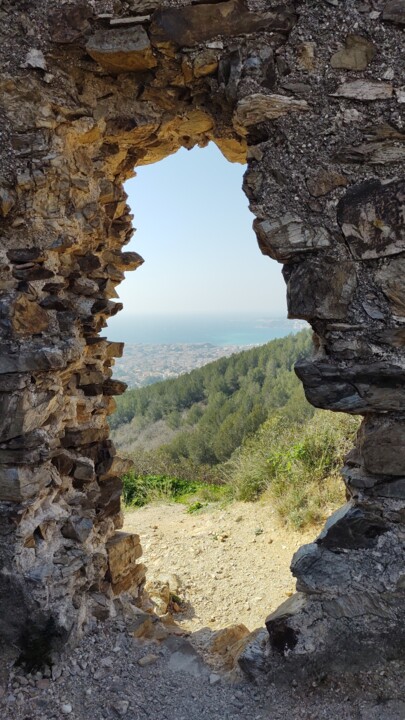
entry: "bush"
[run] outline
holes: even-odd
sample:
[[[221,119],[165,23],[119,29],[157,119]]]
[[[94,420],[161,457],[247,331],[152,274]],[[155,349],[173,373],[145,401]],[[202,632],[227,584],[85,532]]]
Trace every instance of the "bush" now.
[[[130,506],[140,507],[150,502],[163,499],[172,499],[187,494],[196,493],[199,483],[178,478],[161,475],[136,475],[132,470],[123,477],[123,497],[125,505]]]
[[[358,419],[347,415],[317,411],[312,419],[305,424],[292,424],[284,416],[277,416],[263,425],[259,432],[245,444],[226,466],[226,480],[231,485],[235,498],[242,500],[254,500],[260,496],[265,500],[270,501],[284,520],[296,528],[302,528],[306,525],[321,521],[345,500],[342,482],[339,478],[339,470],[343,463],[345,455],[352,445],[359,423]]]

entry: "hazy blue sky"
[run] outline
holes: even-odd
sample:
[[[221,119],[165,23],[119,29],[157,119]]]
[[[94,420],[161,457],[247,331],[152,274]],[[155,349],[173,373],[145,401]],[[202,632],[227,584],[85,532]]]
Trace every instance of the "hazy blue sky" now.
[[[137,177],[127,182],[126,187],[137,230],[128,248],[141,254],[146,263],[137,270],[127,274],[125,282],[117,289],[125,307],[121,315],[208,313],[224,314],[241,312],[282,317],[286,317],[285,288],[280,265],[260,253],[252,227],[253,217],[248,209],[247,200],[241,188],[244,166],[227,162],[212,142],[206,149],[183,150],[156,164],[137,168]]]

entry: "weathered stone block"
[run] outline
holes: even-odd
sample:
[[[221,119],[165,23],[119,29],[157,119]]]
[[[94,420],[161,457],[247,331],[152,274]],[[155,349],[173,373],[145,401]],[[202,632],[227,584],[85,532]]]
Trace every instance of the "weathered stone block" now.
[[[380,413],[401,411],[405,402],[405,372],[402,367],[389,364],[376,362],[365,365],[340,366],[327,360],[314,360],[302,359],[295,364],[295,372],[303,383],[308,400],[314,405],[321,408],[358,414],[369,412],[375,412]]]
[[[316,198],[324,196],[328,194],[338,187],[343,187],[348,185],[348,179],[343,175],[335,170],[331,169],[321,168],[314,173],[314,174],[307,178],[306,184],[311,195]]]
[[[345,48],[334,54],[331,59],[331,66],[334,68],[339,68],[353,70],[365,70],[374,57],[376,50],[375,46],[368,40],[364,37],[350,33],[346,38],[345,43]]]
[[[390,528],[387,522],[381,519],[379,515],[360,507],[355,507],[353,504],[349,503],[334,513],[327,521],[323,530],[316,541],[318,545],[335,551],[352,549],[355,550],[373,547],[376,543],[379,536],[387,532]]]
[[[49,327],[50,319],[47,312],[38,304],[30,300],[23,294],[19,294],[11,309],[11,322],[14,333],[18,336],[26,335],[29,336],[46,331]]]
[[[364,421],[359,437],[359,448],[364,465],[367,471],[377,474],[397,476],[405,476],[405,421],[388,418],[374,419],[371,418]]]
[[[365,259],[376,258],[399,253],[405,251],[405,217],[402,210],[405,196],[405,180],[400,180],[383,185],[380,180],[372,179],[351,187],[340,201],[337,210],[338,221],[354,256]]]
[[[269,634],[272,647],[279,653],[284,654],[291,650],[296,646],[298,638],[297,631],[290,626],[289,622],[298,612],[302,611],[307,602],[306,596],[300,593],[296,593],[284,602],[272,613],[266,619],[266,626]]]
[[[263,254],[268,255],[281,262],[288,262],[294,259],[297,254],[309,252],[324,248],[330,246],[330,240],[328,232],[323,228],[313,228],[305,227],[304,223],[297,215],[291,214],[287,214],[275,220],[255,220],[253,226],[257,236],[259,246]]]
[[[66,448],[73,447],[77,447],[101,441],[108,437],[108,429],[106,428],[89,427],[81,429],[69,428],[66,431],[64,436],[61,441],[62,446]]]
[[[360,101],[369,101],[386,100],[391,98],[393,94],[393,86],[391,83],[379,81],[370,81],[365,79],[343,82],[331,95],[335,97],[351,98]]]
[[[376,280],[380,285],[382,290],[390,302],[393,314],[401,317],[405,317],[405,286],[404,282],[405,272],[405,257],[400,256],[393,258],[387,259],[382,267],[376,273]]]
[[[78,457],[75,461],[75,465],[73,473],[74,479],[82,481],[85,483],[93,481],[95,478],[95,469],[93,460],[89,458],[85,457]]]
[[[403,25],[405,24],[405,5],[403,0],[390,0],[385,4],[382,16],[384,20],[389,21]]]
[[[274,120],[287,114],[293,112],[303,112],[309,109],[307,102],[304,100],[299,100],[293,97],[281,95],[256,93],[243,98],[238,104],[233,119],[233,124],[236,129],[243,134],[247,133],[246,128],[270,120]]]
[[[225,2],[220,2],[212,4],[202,4],[177,8],[166,8],[156,11],[152,17],[150,32],[152,44],[159,45],[173,44],[180,47],[191,46],[204,42],[218,35],[226,37],[263,30],[285,33],[289,32],[295,23],[296,16],[292,7],[288,2],[265,13],[250,13],[245,3],[241,0],[229,0]]]
[[[111,582],[114,594],[118,594],[123,591],[129,589],[132,585],[141,583],[144,579],[145,569],[143,565],[137,564],[137,559],[142,555],[142,551],[138,535],[122,532],[117,532],[108,542],[106,546],[108,557],[108,578]]]
[[[39,493],[41,489],[51,482],[52,478],[51,472],[47,466],[40,467],[33,470],[27,467],[9,467],[0,465],[0,500],[5,501],[20,502],[33,497]]]
[[[354,264],[350,261],[339,261],[329,258],[320,258],[316,257],[307,259],[295,265],[284,274],[288,277],[287,288],[287,294],[288,314],[289,318],[313,319],[317,318],[326,319],[344,319],[346,315],[357,286],[357,278]]]
[[[100,488],[95,505],[97,514],[100,520],[105,517],[114,517],[120,513],[121,507],[122,479],[118,477],[109,477],[100,484]]]
[[[47,419],[49,415],[59,409],[60,405],[60,397],[51,392],[40,392],[36,393],[35,390],[25,389],[12,395],[0,394],[0,443],[24,434],[41,427]]]
[[[93,523],[90,519],[82,517],[72,517],[62,526],[61,533],[65,538],[75,540],[81,543],[85,542],[91,534],[93,527]]]
[[[142,27],[137,27],[101,30],[91,37],[87,42],[86,49],[90,56],[107,70],[113,73],[128,72],[141,72],[152,68],[157,65],[148,36]]]

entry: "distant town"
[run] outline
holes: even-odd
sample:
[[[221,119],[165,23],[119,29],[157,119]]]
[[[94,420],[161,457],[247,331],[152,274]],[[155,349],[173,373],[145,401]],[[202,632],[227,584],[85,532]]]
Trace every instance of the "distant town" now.
[[[201,344],[125,344],[124,356],[116,361],[114,369],[114,377],[127,383],[129,387],[139,387],[170,378],[174,378],[181,374],[202,366],[221,357],[226,357],[254,346],[238,345],[217,346],[209,343]]]

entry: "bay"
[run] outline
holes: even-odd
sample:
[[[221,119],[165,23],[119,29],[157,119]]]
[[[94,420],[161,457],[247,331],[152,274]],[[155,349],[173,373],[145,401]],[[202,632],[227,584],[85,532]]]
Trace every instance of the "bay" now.
[[[236,345],[247,346],[262,344],[274,339],[284,337],[289,334],[297,332],[308,326],[304,321],[281,318],[276,318],[258,314],[245,316],[180,315],[172,316],[131,316],[127,314],[121,317],[117,316],[111,320],[108,327],[103,333],[110,340],[142,345],[183,344],[193,344],[208,343],[218,346]]]

